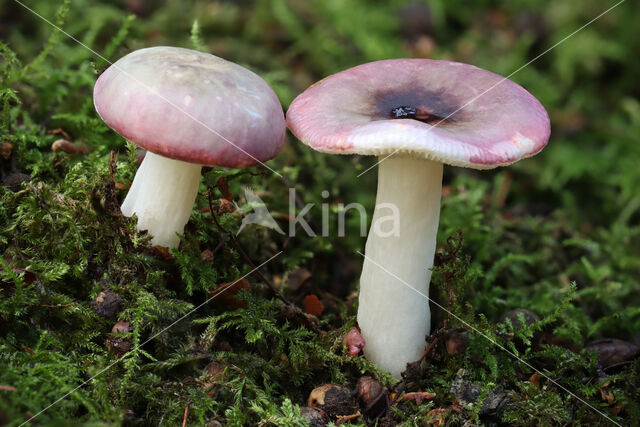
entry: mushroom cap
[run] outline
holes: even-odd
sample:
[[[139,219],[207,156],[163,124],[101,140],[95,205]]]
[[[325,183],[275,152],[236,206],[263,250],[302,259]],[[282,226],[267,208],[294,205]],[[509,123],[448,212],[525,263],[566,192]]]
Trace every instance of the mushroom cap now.
[[[245,167],[274,158],[282,148],[286,130],[283,111],[277,96],[264,80],[254,73],[236,64],[206,53],[175,47],[152,47],[135,51],[118,60],[99,77],[94,88],[94,102],[97,112],[107,125],[132,142],[164,157],[205,165],[229,167]]]
[[[294,100],[287,112],[287,126],[301,141],[318,151],[336,154],[388,155],[393,154],[433,160],[452,165],[480,169],[487,169],[509,164],[537,153],[546,145],[550,134],[550,122],[546,111],[536,98],[519,85],[497,74],[469,65],[450,61],[423,59],[393,59],[366,63],[330,76],[311,86]]]

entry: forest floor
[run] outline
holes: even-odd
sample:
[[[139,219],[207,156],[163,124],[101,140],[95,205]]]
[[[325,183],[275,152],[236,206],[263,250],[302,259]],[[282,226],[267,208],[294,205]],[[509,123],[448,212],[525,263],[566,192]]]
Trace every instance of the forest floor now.
[[[323,0],[163,1],[37,0],[26,2],[41,18],[12,0],[0,3],[0,109],[0,425],[18,426],[27,420],[45,425],[190,425],[309,425],[308,396],[317,387],[334,384],[315,393],[337,392],[337,408],[325,408],[332,422],[347,425],[479,425],[637,425],[640,415],[640,107],[639,4],[626,1],[571,36],[615,3],[577,0],[558,2],[507,2]],[[252,206],[247,203],[245,188],[259,195],[283,230],[290,219],[289,188],[295,188],[302,204],[313,203],[308,223],[318,230],[326,203],[332,231],[336,227],[340,203],[360,202],[371,213],[375,201],[376,171],[357,176],[375,163],[375,158],[325,155],[309,149],[289,134],[283,152],[268,164],[282,176],[259,167],[243,170],[205,169],[194,209],[178,249],[160,250],[118,209],[137,170],[138,149],[104,125],[93,108],[92,91],[97,76],[112,62],[135,49],[158,44],[205,50],[254,70],[272,86],[286,109],[294,97],[315,81],[366,61],[398,57],[425,57],[466,62],[510,77],[538,98],[549,112],[553,129],[549,145],[541,154],[509,167],[483,172],[445,166],[442,208],[431,295],[446,312],[433,305],[432,331],[423,363],[413,363],[398,382],[358,355],[350,355],[341,341],[355,324],[358,280],[365,241],[356,215],[347,215],[347,234],[310,237],[300,229],[291,237],[254,224],[237,233]],[[68,140],[71,150],[52,150],[54,141]],[[206,301],[232,282],[235,291]],[[43,17],[69,34],[57,31]]]

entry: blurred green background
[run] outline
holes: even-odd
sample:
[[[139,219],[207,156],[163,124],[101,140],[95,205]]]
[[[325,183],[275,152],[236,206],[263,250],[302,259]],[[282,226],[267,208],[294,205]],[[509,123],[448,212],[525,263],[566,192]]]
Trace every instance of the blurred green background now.
[[[243,65],[263,77],[277,93],[285,110],[296,95],[318,79],[364,62],[388,58],[421,57],[466,62],[512,78],[539,99],[549,113],[553,130],[548,147],[536,156],[509,167],[480,172],[446,166],[437,263],[431,294],[483,331],[496,331],[495,321],[507,310],[524,307],[549,320],[538,328],[578,348],[575,353],[560,344],[542,351],[565,364],[544,367],[603,411],[627,421],[640,418],[637,362],[609,380],[622,410],[603,402],[589,377],[598,375],[593,359],[582,350],[589,341],[606,337],[640,343],[640,72],[639,4],[628,0],[583,28],[617,2],[583,0],[547,1],[268,0],[184,1],[24,0],[25,4],[78,40],[71,39],[13,0],[0,0],[0,67],[2,114],[1,139],[14,147],[1,166],[4,186],[0,187],[0,251],[4,259],[2,283],[23,283],[11,274],[19,267],[37,273],[39,288],[16,285],[22,292],[0,294],[0,384],[15,386],[19,392],[0,392],[0,423],[16,425],[115,360],[102,345],[113,323],[91,312],[91,301],[105,284],[124,298],[124,309],[118,316],[135,324],[135,355],[116,369],[120,377],[105,375],[41,416],[42,423],[62,423],[70,417],[84,422],[181,423],[186,402],[199,402],[189,415],[195,424],[217,420],[239,426],[294,416],[286,398],[303,407],[309,390],[323,381],[350,382],[369,367],[335,354],[345,325],[353,325],[355,309],[349,296],[356,291],[364,239],[358,235],[359,223],[352,217],[346,237],[283,238],[258,227],[239,236],[256,265],[282,249],[285,254],[267,267],[268,275],[294,301],[302,300],[287,284],[290,273],[301,267],[312,272],[312,293],[324,292],[339,308],[319,319],[329,338],[281,334],[256,316],[276,317],[264,286],[247,299],[256,313],[229,315],[216,306],[195,316],[201,322],[189,322],[142,353],[139,343],[203,300],[206,292],[249,271],[250,267],[232,248],[209,264],[202,264],[201,252],[215,248],[223,235],[206,217],[207,193],[221,176],[228,178],[237,203],[243,207],[242,187],[254,187],[277,217],[288,214],[287,186],[296,187],[304,203],[330,203],[334,214],[339,203],[362,202],[371,213],[375,198],[376,172],[356,176],[375,162],[374,158],[330,156],[313,152],[289,134],[284,151],[269,164],[285,176],[286,182],[257,168],[251,172],[211,170],[207,173],[181,251],[167,264],[143,251],[146,243],[127,249],[128,234],[103,237],[102,228],[133,230],[94,210],[91,197],[104,204],[110,151],[119,152],[115,182],[131,181],[135,170],[135,150],[101,122],[93,110],[92,87],[98,74],[111,62],[138,48],[167,45],[199,49]],[[507,355],[474,337],[466,357],[453,358],[420,385],[438,390],[444,400],[457,368],[465,367],[474,380],[516,390],[525,390]],[[500,422],[528,425],[571,422],[604,423],[604,419],[555,390],[527,391],[528,397],[501,415]],[[203,353],[230,366],[216,401],[209,402],[198,384],[189,383],[205,366]],[[87,157],[50,152],[56,129],[64,129],[74,142],[89,148]],[[226,334],[235,351],[193,350],[206,333]],[[447,268],[462,266],[456,303],[439,292],[447,283]],[[11,190],[6,180],[17,169],[30,178],[20,187],[28,193]],[[404,421],[418,425],[425,420],[425,409],[411,408]],[[465,256],[454,260],[444,243],[453,236]],[[451,422],[479,422],[478,413],[452,414]],[[235,232],[242,216],[226,214],[222,223]],[[435,326],[462,326],[440,313]],[[321,211],[311,210],[311,224],[320,224]],[[532,346],[522,353],[526,360],[537,360]],[[490,370],[478,369],[477,359],[489,360]],[[41,305],[72,305],[44,312]],[[95,263],[105,268],[98,274],[87,273]]]

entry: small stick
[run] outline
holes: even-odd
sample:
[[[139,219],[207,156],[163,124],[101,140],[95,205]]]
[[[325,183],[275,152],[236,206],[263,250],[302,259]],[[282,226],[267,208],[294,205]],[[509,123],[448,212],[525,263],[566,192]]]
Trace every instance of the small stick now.
[[[189,410],[189,402],[187,402],[185,406],[185,409],[183,419],[182,427],[186,427],[187,423],[188,416]]]
[[[70,302],[72,303],[64,304],[52,305],[44,304],[40,304],[41,307],[57,308],[61,307],[65,307],[70,306],[75,304],[75,302]]]
[[[339,415],[337,418],[336,425],[340,425],[341,424],[356,419],[361,416],[360,410],[354,414],[350,415]]]
[[[417,362],[422,362],[430,352],[435,345],[438,341],[438,337],[435,337],[434,339],[429,345],[423,354]]]

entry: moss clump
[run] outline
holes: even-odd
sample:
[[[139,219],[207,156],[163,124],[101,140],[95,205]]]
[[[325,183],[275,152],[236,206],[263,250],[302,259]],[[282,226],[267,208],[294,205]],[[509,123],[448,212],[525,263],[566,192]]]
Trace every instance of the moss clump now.
[[[319,155],[292,139],[272,165],[284,178],[260,168],[244,171],[211,169],[204,172],[199,194],[179,250],[163,253],[150,245],[148,234],[135,231],[135,220],[122,217],[118,208],[136,171],[136,149],[108,129],[94,113],[91,94],[97,74],[111,61],[138,47],[164,44],[198,48],[250,67],[266,78],[286,106],[308,83],[364,61],[403,56],[449,57],[507,75],[601,12],[601,5],[572,0],[560,7],[507,2],[459,6],[456,1],[417,7],[409,2],[258,0],[243,3],[125,2],[36,0],[29,6],[96,51],[90,52],[17,4],[8,5],[0,39],[0,424],[18,425],[34,416],[43,425],[76,423],[117,425],[180,424],[185,419],[192,425],[307,425],[301,410],[313,388],[329,382],[353,389],[363,375],[375,376],[388,391],[388,408],[351,419],[351,425],[423,424],[427,420],[446,419],[448,423],[565,424],[606,425],[611,419],[624,425],[640,418],[640,363],[636,357],[611,368],[598,365],[598,356],[584,348],[599,337],[636,341],[640,325],[640,203],[638,197],[640,147],[637,143],[640,114],[638,68],[637,10],[628,1],[514,76],[548,108],[554,128],[551,144],[541,155],[512,167],[482,174],[450,168],[446,171],[437,260],[431,293],[448,313],[433,305],[434,327],[423,363],[411,365],[403,380],[396,383],[361,357],[349,356],[340,343],[355,321],[355,297],[364,241],[357,216],[347,215],[346,237],[335,235],[339,203],[360,202],[371,211],[374,202],[375,173],[356,178],[374,159]],[[319,232],[325,202],[331,236],[309,238],[300,227],[292,238],[254,224],[236,235],[250,209],[243,194],[248,187],[263,200],[283,230],[302,207],[289,209],[289,187],[296,188],[300,203],[314,203],[307,220]],[[236,294],[234,308],[210,297],[219,285],[243,279],[250,285]],[[503,314],[519,307],[538,314],[540,321],[498,322]],[[326,309],[317,320],[300,310],[308,294],[316,294]],[[88,148],[88,154],[51,151],[52,142],[61,137]],[[100,293],[115,295],[120,301],[108,317],[95,307]],[[459,401],[453,383],[468,386],[474,399]],[[419,401],[401,397],[420,390],[435,393],[436,397]],[[447,351],[448,338],[464,335],[454,352]],[[507,395],[493,411],[484,403]],[[130,328],[111,331],[118,322],[127,322]],[[110,340],[126,343],[126,347],[105,345]]]

